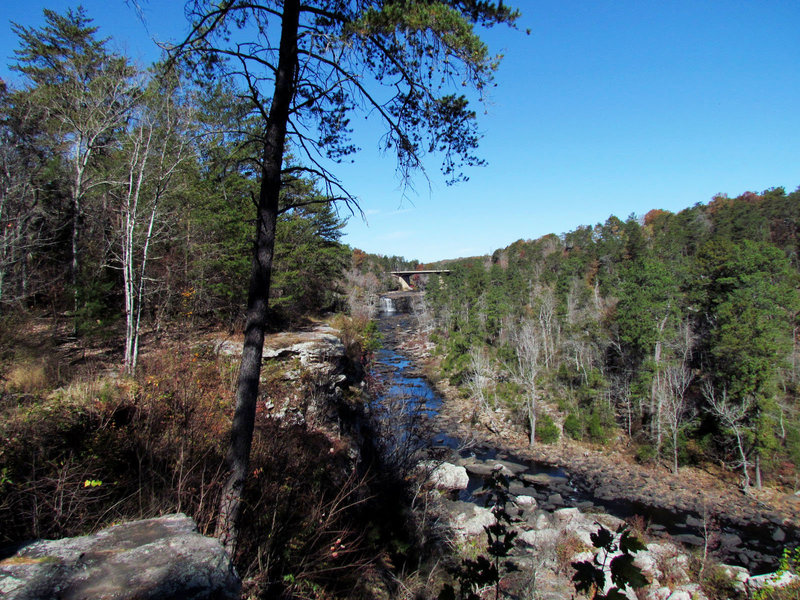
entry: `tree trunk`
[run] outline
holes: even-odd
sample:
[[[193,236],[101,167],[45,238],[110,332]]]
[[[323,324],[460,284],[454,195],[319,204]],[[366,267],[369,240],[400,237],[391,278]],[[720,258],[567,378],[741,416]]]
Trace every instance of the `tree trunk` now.
[[[535,398],[529,401],[528,413],[529,425],[530,429],[529,446],[532,447],[535,445],[536,412],[536,405]]]
[[[216,534],[230,555],[234,555],[238,534],[238,522],[242,507],[242,496],[249,466],[249,458],[253,435],[265,329],[267,321],[269,292],[281,180],[281,171],[289,110],[295,92],[294,79],[298,63],[297,42],[300,9],[299,0],[286,0],[284,4],[278,66],[275,81],[275,88],[267,124],[256,226],[256,239],[251,270],[244,344],[236,395],[236,403],[227,458],[229,477],[222,494]]]
[[[756,488],[760,490],[762,487],[762,481],[760,465],[760,455],[756,452],[754,465],[755,473],[755,484]]]
[[[678,427],[677,422],[673,429],[672,435],[673,449],[673,473],[678,475]]]

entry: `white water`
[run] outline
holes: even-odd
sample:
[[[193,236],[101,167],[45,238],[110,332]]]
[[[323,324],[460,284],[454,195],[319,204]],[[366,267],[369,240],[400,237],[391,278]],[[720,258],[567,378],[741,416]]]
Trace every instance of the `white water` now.
[[[393,314],[397,312],[395,304],[393,299],[385,296],[380,296],[380,308],[381,314]]]

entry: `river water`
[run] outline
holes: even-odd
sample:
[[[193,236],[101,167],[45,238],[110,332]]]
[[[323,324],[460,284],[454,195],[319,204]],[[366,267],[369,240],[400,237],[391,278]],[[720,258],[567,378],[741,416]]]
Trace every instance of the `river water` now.
[[[518,476],[524,480],[512,487],[511,492],[533,496],[542,510],[574,506],[584,511],[605,512],[626,520],[639,514],[650,526],[650,533],[657,536],[668,536],[689,546],[702,546],[703,530],[699,515],[674,512],[630,501],[607,501],[593,496],[590,490],[582,489],[565,469],[522,459],[501,448],[475,446],[436,425],[436,417],[444,400],[428,382],[412,359],[399,348],[399,333],[414,330],[414,317],[395,305],[390,298],[381,298],[382,311],[378,323],[385,344],[376,353],[373,370],[377,393],[373,405],[385,423],[384,434],[387,452],[405,456],[416,456],[421,452],[438,459],[463,463],[501,460],[519,468]],[[775,541],[771,535],[772,531],[761,527],[736,527],[725,525],[716,532],[718,559],[726,563],[744,566],[752,572],[760,573],[774,570],[784,544],[797,545],[798,531],[790,529],[786,540]],[[458,496],[463,501],[479,503],[483,477],[470,474],[469,487]]]

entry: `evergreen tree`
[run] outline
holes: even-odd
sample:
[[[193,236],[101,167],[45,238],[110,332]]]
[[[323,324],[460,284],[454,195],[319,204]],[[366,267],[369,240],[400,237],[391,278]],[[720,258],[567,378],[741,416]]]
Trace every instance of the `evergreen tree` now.
[[[349,117],[363,105],[376,112],[386,127],[384,146],[396,153],[399,171],[405,175],[421,167],[422,153],[439,150],[444,156],[443,170],[452,180],[461,177],[460,165],[480,162],[473,153],[478,141],[474,115],[465,97],[452,94],[438,83],[457,79],[484,90],[497,64],[475,32],[472,25],[514,22],[517,13],[492,2],[413,2],[336,0],[302,3],[298,0],[258,4],[196,0],[187,4],[193,30],[173,55],[194,58],[212,73],[237,82],[264,123],[257,141],[261,172],[256,215],[256,236],[250,280],[245,340],[228,463],[231,475],[223,495],[218,533],[227,547],[234,547],[253,431],[264,334],[267,322],[276,229],[279,212],[287,138],[295,138],[298,149],[306,152],[310,167],[287,167],[290,174],[305,171],[325,178],[329,198],[342,197],[340,183],[316,160],[316,151],[338,161],[356,151],[350,139]],[[364,81],[365,73],[389,95],[384,100]],[[244,37],[245,44],[232,41]],[[279,32],[279,40],[270,39]]]

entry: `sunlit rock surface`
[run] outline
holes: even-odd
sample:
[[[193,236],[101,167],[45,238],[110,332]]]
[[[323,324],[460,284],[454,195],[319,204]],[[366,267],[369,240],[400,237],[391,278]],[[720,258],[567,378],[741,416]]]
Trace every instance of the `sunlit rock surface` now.
[[[218,540],[201,535],[192,519],[183,514],[174,514],[157,518],[125,523],[104,529],[92,535],[51,541],[37,541],[22,548],[13,556],[0,561],[0,597],[9,600],[41,600],[57,598],[64,600],[94,599],[117,600],[233,600],[240,596],[241,582],[234,570],[231,561]]]

